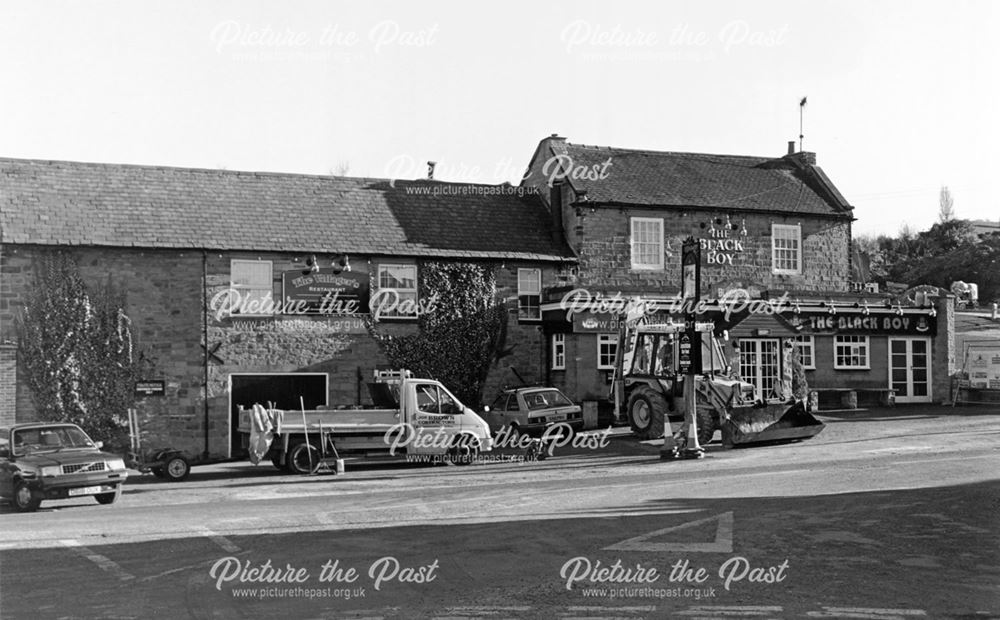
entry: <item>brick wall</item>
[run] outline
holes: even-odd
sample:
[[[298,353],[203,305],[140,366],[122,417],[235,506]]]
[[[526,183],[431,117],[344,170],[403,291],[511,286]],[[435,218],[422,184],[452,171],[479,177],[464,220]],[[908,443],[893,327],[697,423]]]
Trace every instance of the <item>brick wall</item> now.
[[[15,423],[17,374],[16,359],[16,346],[9,344],[0,344],[0,426],[7,426]]]
[[[116,250],[77,248],[72,251],[77,260],[81,275],[94,289],[110,280],[125,289],[127,310],[132,321],[137,350],[145,353],[155,368],[152,378],[166,379],[166,395],[162,398],[149,398],[138,403],[144,433],[152,443],[165,442],[195,454],[201,454],[203,443],[203,419],[196,416],[201,409],[201,383],[198,371],[202,366],[203,351],[200,346],[201,305],[201,256],[199,252]],[[0,340],[17,338],[13,320],[23,306],[26,294],[34,284],[34,269],[37,259],[48,249],[34,246],[8,246],[4,248],[3,272],[4,302],[0,308]],[[37,412],[23,374],[19,373],[16,389],[17,422],[38,420]]]
[[[955,314],[955,298],[951,295],[945,295],[931,300],[937,312],[937,332],[932,344],[932,352],[933,358],[932,371],[933,399],[936,403],[951,402],[951,377],[956,371]]]

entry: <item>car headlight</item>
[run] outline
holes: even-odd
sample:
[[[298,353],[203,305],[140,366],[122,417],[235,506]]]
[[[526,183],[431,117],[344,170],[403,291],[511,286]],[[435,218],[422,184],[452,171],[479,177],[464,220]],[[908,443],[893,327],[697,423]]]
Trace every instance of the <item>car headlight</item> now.
[[[126,469],[124,462],[122,458],[107,459],[107,467],[111,470],[122,470]]]
[[[43,477],[52,477],[60,475],[61,471],[61,466],[44,466],[40,468],[40,475]]]

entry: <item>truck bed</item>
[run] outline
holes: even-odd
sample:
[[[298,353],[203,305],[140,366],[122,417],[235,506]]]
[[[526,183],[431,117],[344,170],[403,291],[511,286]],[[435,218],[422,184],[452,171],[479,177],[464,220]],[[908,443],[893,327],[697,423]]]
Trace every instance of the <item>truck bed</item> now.
[[[303,415],[302,410],[285,410],[275,409],[270,411],[273,417],[276,434],[300,434],[307,430],[311,433],[321,431],[342,434],[383,434],[401,421],[398,409],[336,409],[306,410]],[[240,408],[238,432],[248,433],[251,431],[251,410]]]

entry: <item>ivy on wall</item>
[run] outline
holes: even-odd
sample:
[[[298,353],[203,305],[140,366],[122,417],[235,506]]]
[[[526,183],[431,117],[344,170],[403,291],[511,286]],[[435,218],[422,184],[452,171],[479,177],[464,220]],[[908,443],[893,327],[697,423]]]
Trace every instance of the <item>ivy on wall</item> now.
[[[59,252],[45,255],[36,264],[34,285],[17,320],[19,356],[25,370],[24,377],[33,397],[40,418],[47,421],[62,421],[76,423],[95,438],[112,438],[127,425],[127,409],[135,405],[135,384],[149,364],[135,349],[131,323],[125,311],[125,293],[109,279],[105,285],[90,290],[80,275],[72,256]]]
[[[369,320],[367,324],[369,332],[393,367],[411,370],[419,377],[433,378],[442,382],[467,406],[476,407],[481,404],[483,390],[490,368],[502,351],[506,331],[507,313],[504,303],[497,295],[495,270],[491,267],[477,264],[432,262],[422,264],[419,295],[424,301],[436,295],[436,302],[430,311],[418,317],[418,331],[411,335],[395,336],[386,332],[379,323]]]

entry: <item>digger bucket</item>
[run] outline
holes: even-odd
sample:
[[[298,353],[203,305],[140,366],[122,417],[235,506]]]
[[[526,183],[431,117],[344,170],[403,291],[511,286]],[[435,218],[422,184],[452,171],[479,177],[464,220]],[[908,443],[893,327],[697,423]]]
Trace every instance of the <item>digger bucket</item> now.
[[[763,406],[741,407],[734,407],[722,425],[722,434],[723,444],[727,446],[800,440],[812,437],[822,431],[825,425],[805,410],[804,404],[800,401],[792,403],[782,403]]]

